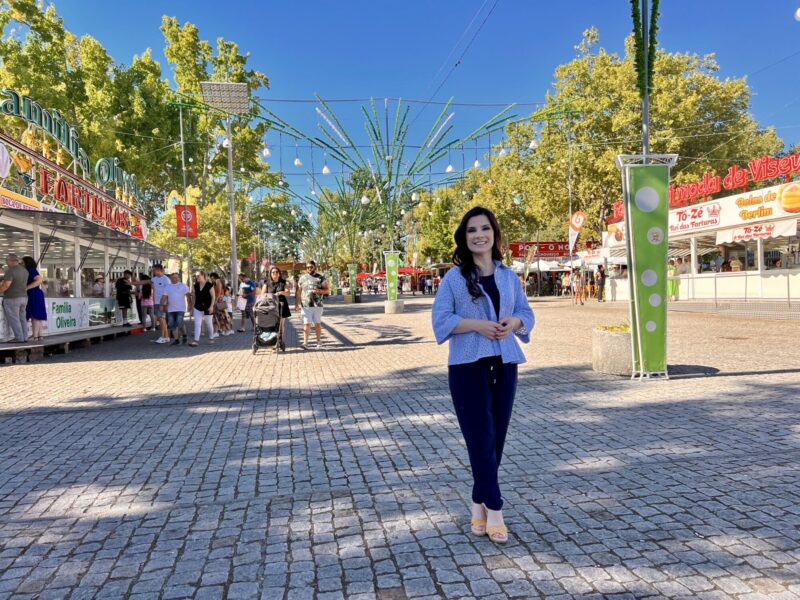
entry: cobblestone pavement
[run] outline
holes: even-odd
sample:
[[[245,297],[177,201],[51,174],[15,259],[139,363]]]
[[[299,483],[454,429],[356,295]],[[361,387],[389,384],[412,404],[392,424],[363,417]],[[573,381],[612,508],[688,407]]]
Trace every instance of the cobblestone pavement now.
[[[0,367],[0,598],[261,598],[265,599],[542,598],[800,598],[800,407],[799,324],[671,312],[670,381],[636,382],[594,374],[589,367],[591,326],[623,321],[624,308],[607,304],[572,307],[558,301],[535,302],[538,325],[520,374],[519,390],[501,474],[511,541],[502,547],[468,533],[470,481],[466,453],[450,404],[446,376],[446,348],[434,344],[429,327],[430,298],[408,298],[406,314],[385,316],[379,301],[326,308],[326,338],[322,350],[251,354],[248,335],[232,336],[198,348],[155,346],[145,333],[32,364]]]

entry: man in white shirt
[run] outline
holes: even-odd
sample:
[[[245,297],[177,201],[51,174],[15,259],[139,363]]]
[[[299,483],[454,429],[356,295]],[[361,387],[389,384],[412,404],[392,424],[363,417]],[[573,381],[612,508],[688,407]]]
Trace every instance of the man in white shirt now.
[[[160,301],[161,311],[166,314],[168,327],[173,336],[172,345],[179,345],[181,338],[185,345],[188,340],[187,334],[184,325],[184,316],[188,306],[188,310],[192,311],[192,296],[189,287],[181,281],[178,273],[172,273],[170,276],[170,284],[165,289]]]
[[[159,338],[154,342],[159,343],[166,343],[170,341],[166,314],[161,309],[161,300],[164,294],[166,287],[171,284],[170,278],[165,275],[163,267],[160,263],[153,266],[153,275],[151,281],[153,288],[156,316],[158,322],[160,333]]]

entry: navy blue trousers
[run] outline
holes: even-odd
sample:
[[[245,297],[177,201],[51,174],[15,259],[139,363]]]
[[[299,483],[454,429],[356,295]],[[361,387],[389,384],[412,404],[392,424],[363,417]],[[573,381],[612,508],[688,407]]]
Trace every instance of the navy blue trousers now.
[[[472,494],[473,502],[486,505],[490,510],[501,510],[503,503],[498,481],[498,470],[502,457],[504,445],[512,411],[517,381],[517,364],[503,364],[501,356],[484,358],[472,363],[449,366],[449,385],[457,417],[468,451],[474,483]]]

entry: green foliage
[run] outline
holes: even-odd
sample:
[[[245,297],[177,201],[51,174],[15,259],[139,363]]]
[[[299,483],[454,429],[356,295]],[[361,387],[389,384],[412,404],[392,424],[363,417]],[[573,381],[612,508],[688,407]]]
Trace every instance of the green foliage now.
[[[602,331],[612,332],[627,333],[631,333],[631,328],[629,323],[625,323],[623,324],[612,325],[602,326],[597,326],[595,329]]]
[[[647,69],[645,69],[645,40],[643,39],[642,18],[639,4],[640,0],[630,0],[633,25],[633,36],[635,52],[635,67],[637,75],[637,86],[641,98],[645,97],[645,86],[648,93],[652,93],[654,84],[654,60],[657,50],[657,39],[659,8],[659,0],[652,0],[647,45],[648,60]],[[647,86],[645,82],[645,71],[647,75]]]
[[[198,206],[198,238],[190,240],[193,266],[222,273],[228,273],[231,253],[229,208],[226,198]],[[161,219],[159,228],[151,233],[150,242],[175,254],[186,255],[186,239],[176,235],[177,228],[175,211],[171,210],[164,213]],[[235,203],[236,215],[237,250],[240,257],[246,257],[256,248],[257,238],[251,226],[248,211],[248,204],[243,195],[238,195]],[[199,194],[199,188],[189,187],[189,198],[196,198]]]
[[[44,107],[57,109],[80,131],[81,143],[92,161],[116,155],[125,170],[135,175],[145,201],[141,208],[153,230],[163,230],[156,238],[168,248],[182,248],[183,240],[169,239],[174,233],[174,214],[162,214],[166,194],[173,189],[182,190],[182,176],[178,108],[173,101],[180,99],[187,105],[183,110],[188,184],[199,187],[198,206],[227,207],[226,190],[227,153],[220,148],[225,116],[196,102],[202,80],[246,82],[253,92],[270,84],[266,75],[247,67],[249,54],[242,54],[235,43],[220,38],[214,46],[201,38],[197,27],[190,23],[180,25],[175,18],[163,17],[161,28],[165,42],[164,52],[171,69],[178,97],[149,49],[132,59],[129,66],[115,62],[102,45],[90,35],[79,38],[66,29],[54,6],[31,0],[0,0],[0,84],[32,97]],[[242,203],[258,187],[273,185],[277,178],[260,159],[263,135],[270,125],[255,108],[255,121],[233,120],[234,160]],[[4,130],[20,137],[26,126],[21,120],[3,119]],[[55,151],[42,135],[33,141],[36,149],[55,159]],[[212,248],[231,243],[223,227],[219,233],[225,238],[208,241]],[[243,217],[243,240],[249,240],[253,232]],[[216,251],[210,252],[208,260],[218,260]]]
[[[586,211],[583,239],[600,239],[601,218],[610,214],[614,202],[621,197],[620,175],[614,161],[616,155],[637,153],[642,119],[636,85],[633,42],[629,37],[624,57],[609,53],[599,46],[597,30],[587,30],[574,60],[555,69],[554,93],[547,96],[546,105],[527,120],[508,125],[505,158],[494,157],[488,169],[472,175],[479,184],[473,200],[494,209],[508,240],[534,239],[538,228],[541,239],[566,239],[569,208],[569,192],[572,188],[572,209]],[[651,150],[655,153],[678,153],[679,159],[672,176],[676,184],[696,180],[707,170],[717,171],[721,165],[743,164],[751,157],[779,152],[783,145],[772,129],[761,130],[749,115],[750,92],[744,79],[718,79],[718,66],[713,56],[659,52],[654,55],[654,92],[651,98]],[[519,208],[511,202],[514,195],[523,199]],[[538,146],[532,151],[528,146],[535,136]]]

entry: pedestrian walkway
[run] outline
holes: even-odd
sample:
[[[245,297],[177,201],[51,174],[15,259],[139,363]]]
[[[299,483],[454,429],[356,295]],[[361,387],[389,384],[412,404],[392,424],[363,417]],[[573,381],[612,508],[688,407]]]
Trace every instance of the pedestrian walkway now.
[[[0,390],[0,598],[209,598],[318,599],[489,598],[800,598],[800,370],[795,353],[800,324],[670,312],[670,381],[637,382],[595,374],[590,368],[592,326],[623,322],[626,308],[609,304],[533,303],[538,322],[521,378],[501,475],[511,540],[503,547],[469,534],[470,480],[466,452],[449,402],[445,346],[436,346],[430,331],[430,297],[406,297],[406,313],[386,316],[378,298],[358,305],[328,304],[323,349],[303,351],[295,346],[299,321],[294,317],[287,353],[250,353],[251,334],[236,334],[196,348],[154,345],[140,334],[37,363],[3,366]]]

